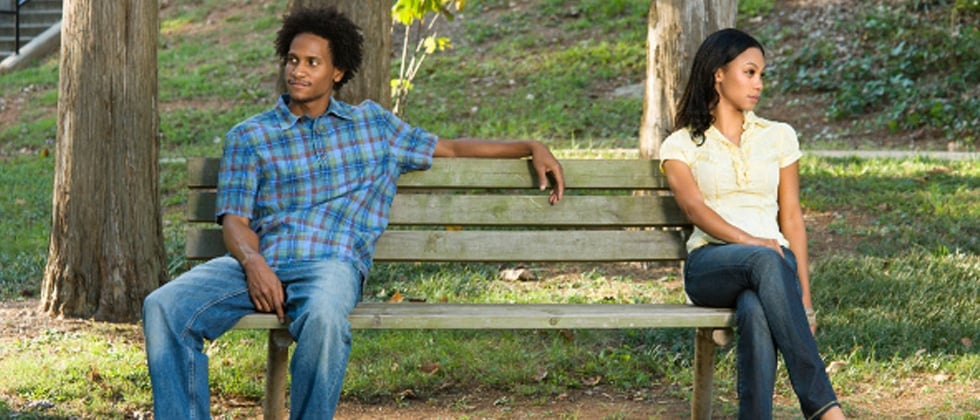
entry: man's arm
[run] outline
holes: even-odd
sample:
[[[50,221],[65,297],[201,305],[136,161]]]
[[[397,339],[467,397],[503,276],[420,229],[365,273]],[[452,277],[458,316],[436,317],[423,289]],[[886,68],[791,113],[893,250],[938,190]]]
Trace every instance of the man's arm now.
[[[269,266],[259,251],[259,242],[257,234],[250,228],[248,218],[227,214],[222,217],[222,229],[223,239],[227,249],[241,264],[246,277],[249,294],[254,305],[259,312],[271,312],[276,314],[280,322],[285,322],[284,305],[285,296],[281,282]]]
[[[467,157],[490,158],[518,158],[530,156],[540,182],[540,189],[547,189],[548,176],[550,172],[555,182],[548,201],[553,204],[562,198],[564,189],[564,179],[561,165],[546,146],[536,141],[501,142],[470,139],[460,139],[450,140],[440,139],[435,146],[434,157]]]

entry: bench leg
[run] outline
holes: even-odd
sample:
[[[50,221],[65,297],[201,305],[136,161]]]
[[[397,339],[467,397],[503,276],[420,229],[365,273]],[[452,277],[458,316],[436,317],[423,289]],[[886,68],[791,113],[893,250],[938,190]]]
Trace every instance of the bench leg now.
[[[713,335],[714,328],[697,328],[695,340],[694,379],[694,385],[692,403],[692,420],[711,419],[711,411],[715,354],[716,345]]]
[[[266,396],[263,406],[264,419],[273,419],[277,420],[286,418],[285,412],[289,347],[292,342],[292,338],[287,330],[281,329],[274,329],[269,331],[266,388],[265,392]]]

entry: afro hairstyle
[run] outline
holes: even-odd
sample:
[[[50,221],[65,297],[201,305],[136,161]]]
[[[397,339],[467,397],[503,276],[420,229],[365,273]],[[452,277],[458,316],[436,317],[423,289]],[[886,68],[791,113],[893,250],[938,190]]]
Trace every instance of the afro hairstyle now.
[[[283,62],[288,55],[292,41],[298,35],[304,33],[310,33],[328,40],[334,66],[345,72],[343,78],[335,84],[333,88],[338,89],[352,79],[361,66],[363,53],[363,39],[360,28],[334,7],[325,8],[301,8],[290,13],[284,17],[282,26],[278,32],[275,41],[276,54]]]

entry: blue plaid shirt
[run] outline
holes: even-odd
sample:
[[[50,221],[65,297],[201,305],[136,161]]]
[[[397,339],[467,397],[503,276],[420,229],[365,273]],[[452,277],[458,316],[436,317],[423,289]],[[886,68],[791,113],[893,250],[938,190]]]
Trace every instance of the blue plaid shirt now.
[[[376,241],[387,226],[390,206],[396,191],[396,182],[401,173],[430,168],[437,137],[421,129],[410,126],[376,103],[367,100],[357,107],[332,98],[326,112],[315,118],[292,115],[287,105],[288,95],[282,95],[275,108],[256,115],[232,128],[226,136],[217,189],[216,216],[219,224],[226,213],[250,218],[250,226],[259,236],[261,252],[270,265],[292,262],[335,258],[351,262],[366,276],[371,265]]]

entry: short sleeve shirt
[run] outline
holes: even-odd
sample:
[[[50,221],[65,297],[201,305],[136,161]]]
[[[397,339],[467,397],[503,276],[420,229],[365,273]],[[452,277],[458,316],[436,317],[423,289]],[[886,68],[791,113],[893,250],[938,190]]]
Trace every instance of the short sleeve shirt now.
[[[410,126],[371,100],[354,106],[332,98],[326,113],[316,117],[292,115],[288,107],[288,95],[283,95],[274,108],[235,125],[227,134],[221,161],[217,191],[216,216],[219,223],[224,215],[231,214],[248,218],[252,229],[258,234],[262,254],[272,266],[283,263],[334,258],[352,262],[365,277],[372,263],[375,243],[386,227],[398,177],[405,172],[429,169],[438,138],[421,129]]]
[[[661,161],[678,160],[689,166],[707,205],[729,223],[754,236],[777,239],[783,246],[789,246],[788,240],[781,233],[778,223],[778,190],[780,169],[790,165],[802,157],[796,133],[788,124],[761,119],[751,112],[746,112],[743,125],[743,133],[740,147],[733,144],[713,126],[705,131],[703,144],[699,145],[692,139],[689,129],[681,129],[671,134],[661,145],[660,153]],[[696,227],[687,244],[687,250],[691,251],[707,243],[723,243]]]

